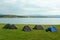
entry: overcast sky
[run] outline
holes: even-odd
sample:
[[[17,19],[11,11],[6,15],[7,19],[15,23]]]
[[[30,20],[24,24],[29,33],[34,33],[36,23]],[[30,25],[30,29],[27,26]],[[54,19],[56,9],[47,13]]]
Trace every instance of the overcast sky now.
[[[60,0],[0,0],[0,14],[9,14],[22,15],[60,15]]]

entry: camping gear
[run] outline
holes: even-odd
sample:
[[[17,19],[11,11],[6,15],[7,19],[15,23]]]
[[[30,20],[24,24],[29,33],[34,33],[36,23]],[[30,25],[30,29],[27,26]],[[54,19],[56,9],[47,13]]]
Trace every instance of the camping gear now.
[[[43,30],[44,29],[42,25],[35,25],[35,27],[33,29],[39,30]]]
[[[26,31],[31,31],[31,28],[27,25],[25,25],[22,30],[28,32]]]
[[[54,26],[50,26],[50,27],[46,29],[46,32],[50,31],[51,32],[56,32],[57,30]]]
[[[17,29],[17,27],[15,25],[11,24],[7,24],[2,28],[7,29]]]

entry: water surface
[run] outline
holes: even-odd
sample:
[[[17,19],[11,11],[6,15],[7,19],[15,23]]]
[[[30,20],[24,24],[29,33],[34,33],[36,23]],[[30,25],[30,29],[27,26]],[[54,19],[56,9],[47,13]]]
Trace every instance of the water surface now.
[[[4,23],[15,24],[60,24],[60,18],[0,18],[0,23]]]

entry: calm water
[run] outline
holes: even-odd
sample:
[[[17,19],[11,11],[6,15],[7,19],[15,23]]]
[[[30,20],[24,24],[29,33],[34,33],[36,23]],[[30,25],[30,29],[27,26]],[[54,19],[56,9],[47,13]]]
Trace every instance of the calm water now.
[[[15,24],[60,24],[60,18],[0,18],[0,23],[4,23]]]

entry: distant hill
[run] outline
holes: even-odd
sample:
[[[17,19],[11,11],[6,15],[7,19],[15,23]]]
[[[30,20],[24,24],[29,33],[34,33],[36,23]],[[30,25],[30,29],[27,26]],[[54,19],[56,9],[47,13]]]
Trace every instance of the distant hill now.
[[[44,16],[23,16],[11,15],[1,15],[0,18],[35,18],[46,17]]]
[[[0,18],[60,18],[60,15],[50,16],[24,16],[12,15],[0,15]]]
[[[1,15],[0,18],[7,18],[12,17],[16,17],[18,16],[10,15]]]

